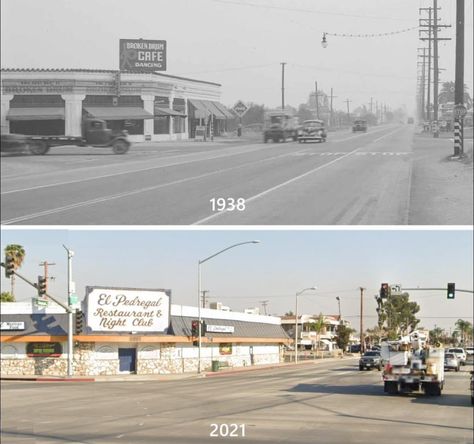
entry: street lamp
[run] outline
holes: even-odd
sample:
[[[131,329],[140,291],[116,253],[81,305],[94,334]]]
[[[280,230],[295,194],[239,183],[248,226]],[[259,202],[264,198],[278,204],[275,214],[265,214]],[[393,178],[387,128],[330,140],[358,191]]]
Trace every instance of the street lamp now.
[[[321,42],[321,46],[324,48],[326,48],[328,45],[326,38],[326,33],[323,33],[322,41]]]
[[[252,241],[247,241],[238,243],[230,246],[217,252],[206,258],[198,261],[198,366],[197,373],[200,374],[201,372],[201,359],[202,337],[202,329],[201,306],[201,264],[211,259],[224,252],[241,245],[250,244],[256,244],[261,242],[258,240],[254,240]]]
[[[67,372],[67,376],[71,377],[73,373],[73,316],[73,311],[71,306],[72,286],[72,259],[74,252],[64,245],[63,246],[67,252],[68,262],[68,306],[70,310],[68,310],[68,349]]]
[[[294,343],[295,351],[295,364],[297,363],[298,357],[298,347],[297,349],[298,341],[298,296],[305,292],[306,291],[312,290],[316,290],[318,288],[315,286],[307,288],[306,288],[296,293],[295,300],[295,345]]]

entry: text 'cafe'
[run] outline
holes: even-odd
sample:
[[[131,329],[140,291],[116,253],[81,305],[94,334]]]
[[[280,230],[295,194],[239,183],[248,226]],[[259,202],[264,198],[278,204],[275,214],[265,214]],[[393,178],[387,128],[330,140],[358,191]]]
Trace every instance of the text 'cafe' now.
[[[75,315],[75,329],[73,339],[73,371],[75,376],[113,375],[122,374],[171,374],[197,371],[199,351],[193,329],[199,315],[198,307],[171,304],[171,291],[160,289],[142,289],[103,287],[86,287],[86,295]],[[51,304],[47,307],[37,307],[34,303],[1,303],[1,360],[2,376],[15,375],[66,375],[68,355],[67,340],[68,316],[60,306]],[[215,362],[229,367],[240,367],[283,362],[283,346],[291,341],[281,326],[281,318],[275,317],[203,308],[200,312],[203,325],[201,348],[201,367],[204,371],[211,370]]]

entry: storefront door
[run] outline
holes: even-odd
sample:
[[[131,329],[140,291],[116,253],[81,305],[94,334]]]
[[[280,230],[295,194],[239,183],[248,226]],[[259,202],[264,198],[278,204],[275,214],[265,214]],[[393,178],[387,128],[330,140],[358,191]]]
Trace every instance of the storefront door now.
[[[119,356],[119,368],[120,372],[125,372],[134,373],[136,370],[136,349],[132,348],[118,348]]]

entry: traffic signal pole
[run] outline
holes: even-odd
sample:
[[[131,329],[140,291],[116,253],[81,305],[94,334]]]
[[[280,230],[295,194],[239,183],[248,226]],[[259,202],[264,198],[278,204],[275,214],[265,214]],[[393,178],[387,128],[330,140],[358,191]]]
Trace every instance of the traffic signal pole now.
[[[68,317],[72,317],[73,309],[69,306],[64,304],[49,294],[50,293],[45,292],[44,295],[60,306],[68,313]],[[33,287],[38,290],[38,284],[31,281],[20,274],[14,270],[10,272]],[[73,352],[72,348],[68,350],[68,362],[67,375],[68,377],[72,376],[72,358]],[[73,327],[71,322],[68,326],[67,339],[69,344],[73,344]],[[6,264],[2,262],[0,265],[6,269]]]

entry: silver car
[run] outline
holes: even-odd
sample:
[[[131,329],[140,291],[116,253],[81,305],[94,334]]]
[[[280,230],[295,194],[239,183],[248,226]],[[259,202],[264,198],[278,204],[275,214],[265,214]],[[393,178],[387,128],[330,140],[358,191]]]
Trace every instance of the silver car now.
[[[449,348],[447,351],[447,353],[454,353],[458,359],[461,366],[466,364],[466,354],[463,348],[457,347],[455,348]]]
[[[444,362],[444,369],[447,370],[454,370],[458,372],[460,368],[460,364],[458,359],[456,355],[453,353],[445,353]]]

